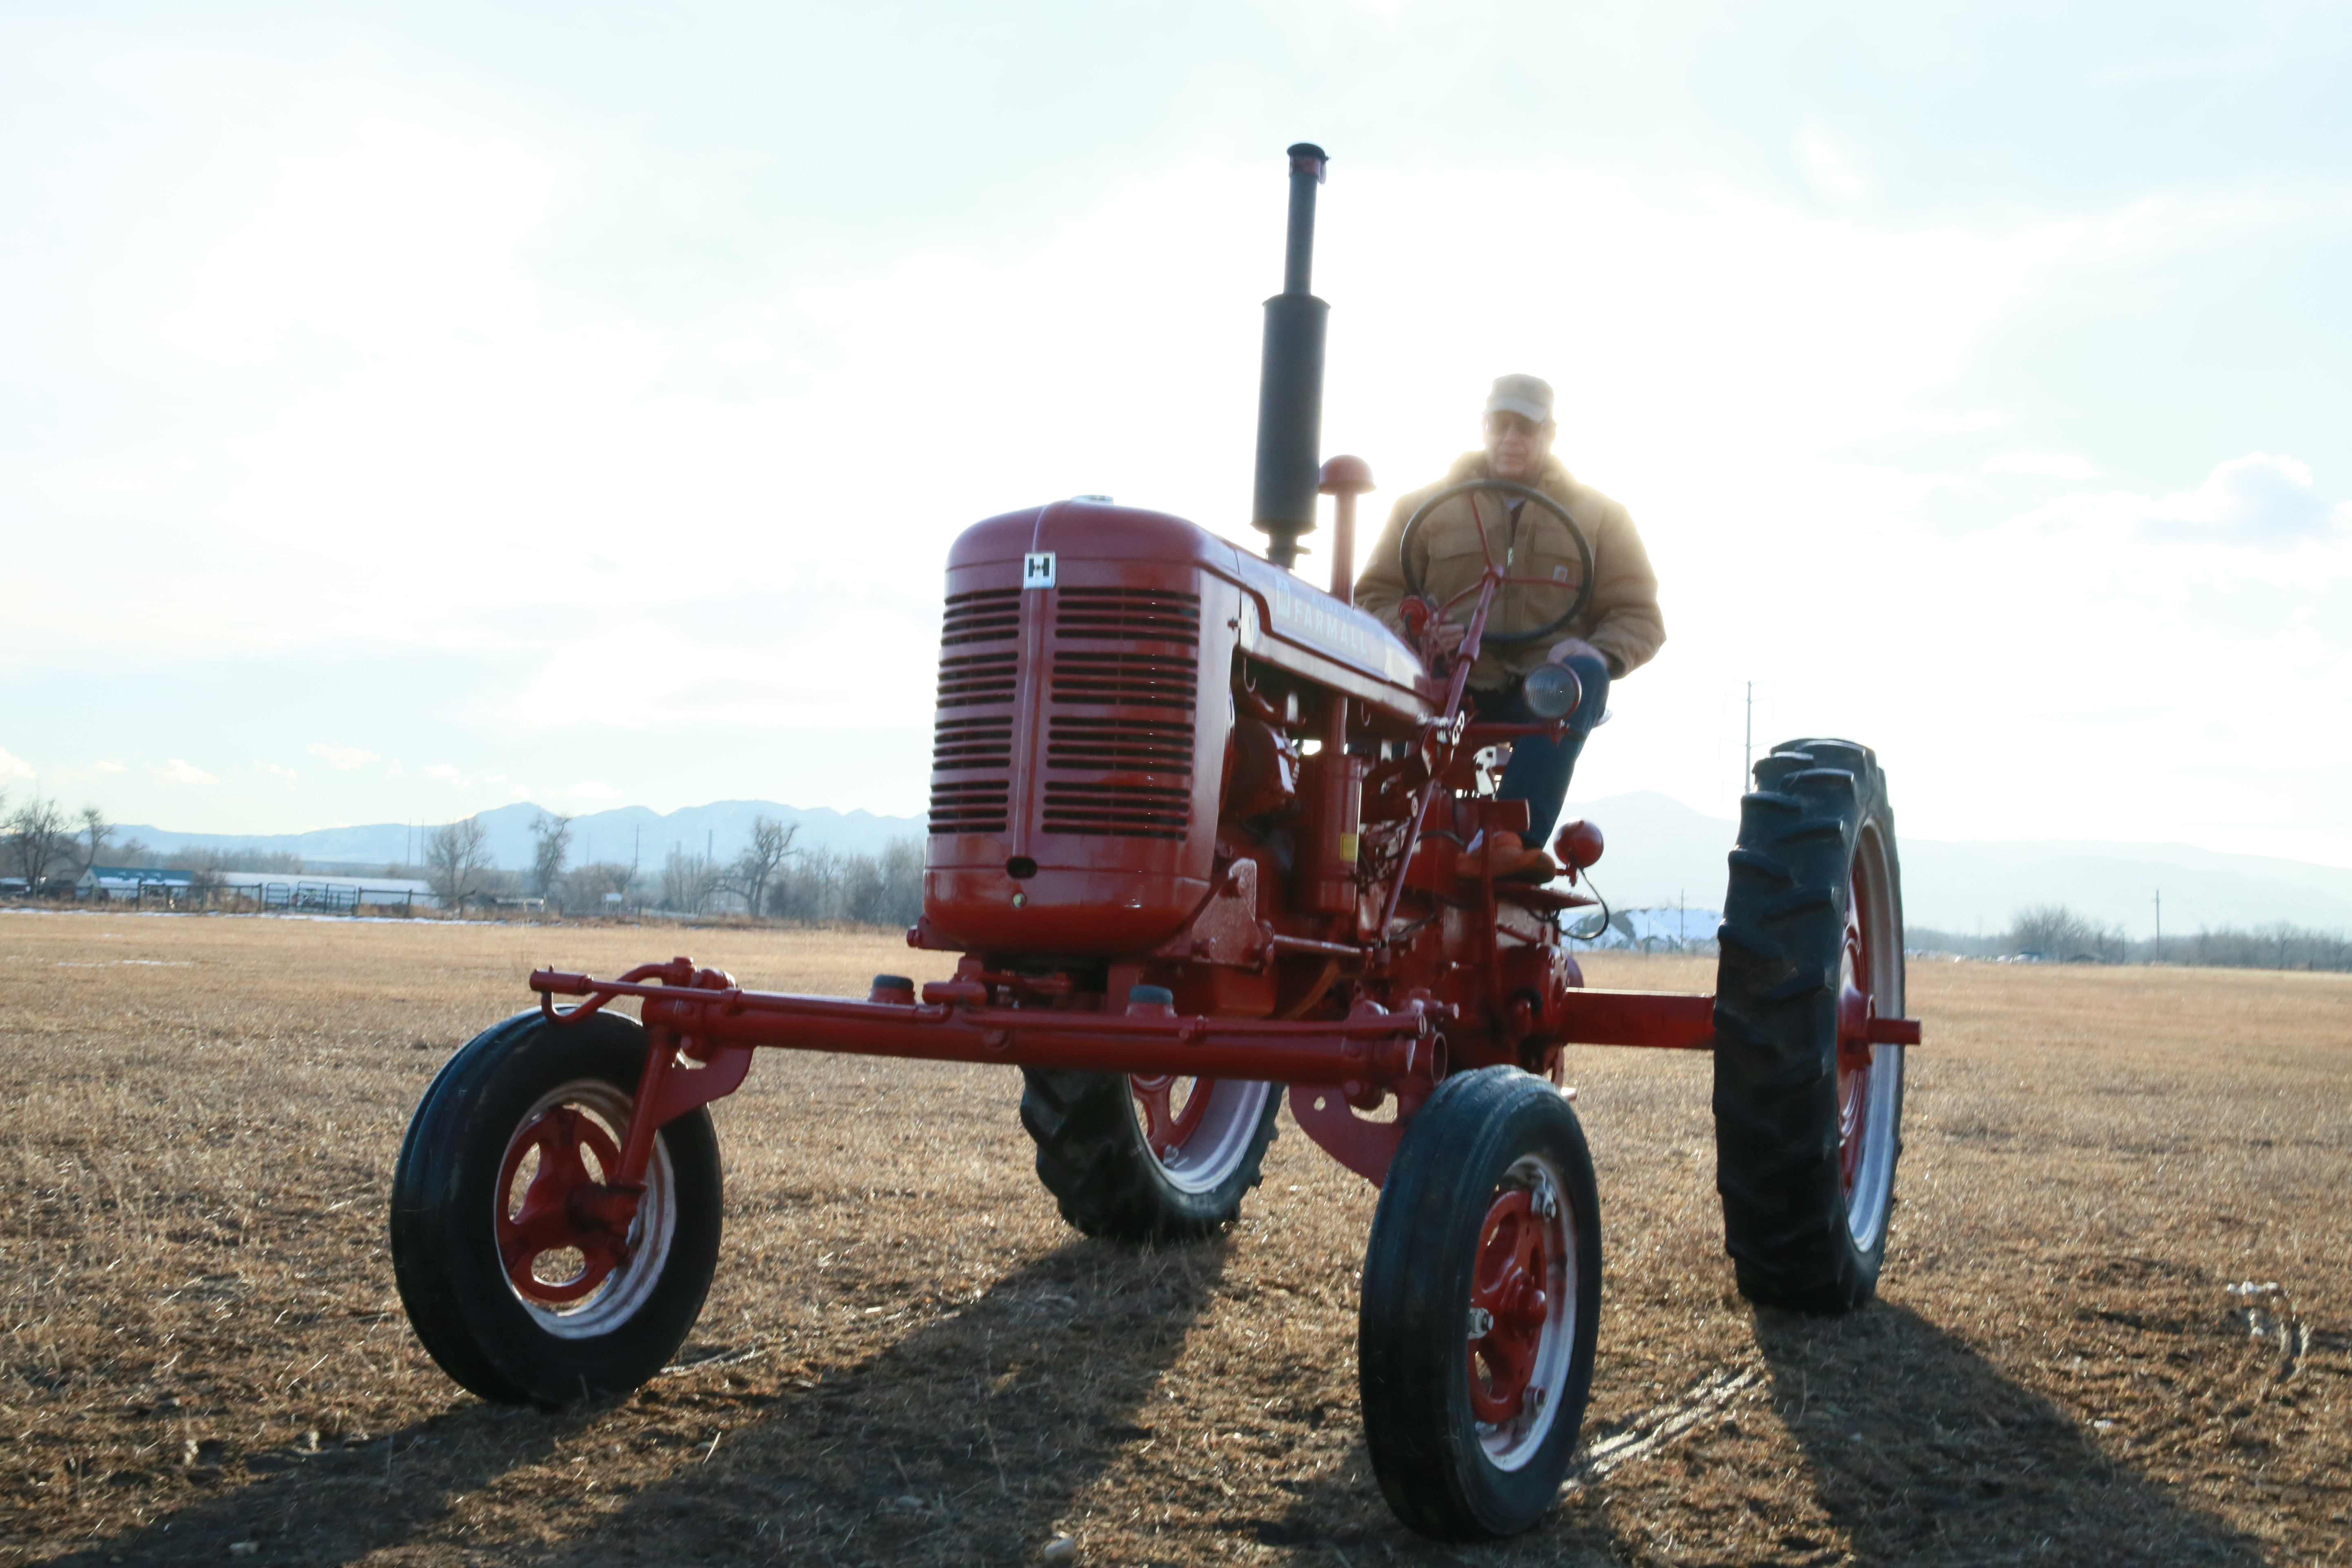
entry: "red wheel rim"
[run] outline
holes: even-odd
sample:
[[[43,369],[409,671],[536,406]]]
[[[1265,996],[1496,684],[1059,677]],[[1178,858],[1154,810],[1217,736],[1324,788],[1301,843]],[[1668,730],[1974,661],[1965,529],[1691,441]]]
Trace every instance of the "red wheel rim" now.
[[[1158,1167],[1158,1178],[1182,1194],[1218,1193],[1253,1166],[1270,1131],[1265,1120],[1280,1089],[1262,1081],[1162,1075],[1128,1079],[1137,1136]]]
[[[1549,1226],[1536,1211],[1534,1194],[1522,1187],[1501,1193],[1485,1216],[1474,1268],[1470,1306],[1473,1331],[1468,1345],[1469,1400],[1477,1420],[1497,1426],[1517,1420],[1522,1414],[1542,1346],[1543,1331],[1554,1306],[1547,1288],[1554,1275]]]
[[[1853,865],[1853,894],[1846,902],[1846,944],[1837,965],[1837,1172],[1848,1196],[1853,1196],[1853,1179],[1863,1164],[1863,1119],[1870,1109],[1870,942],[1863,931],[1863,865],[1858,855]]]
[[[556,1307],[578,1301],[594,1292],[630,1257],[626,1237],[582,1214],[583,1201],[607,1193],[602,1178],[619,1168],[620,1152],[613,1137],[596,1120],[570,1105],[555,1105],[526,1122],[511,1142],[500,1172],[496,1231],[501,1259],[510,1284],[525,1300]],[[514,1187],[526,1162],[535,1152],[539,1166],[518,1201]],[[565,1259],[545,1261],[567,1252],[579,1254],[576,1269]]]
[[[1869,1037],[1870,1023],[1875,1016],[1875,999],[1872,993],[1873,955],[1864,914],[1877,891],[1872,880],[1875,873],[1859,847],[1852,863],[1852,879],[1842,954],[1837,1011],[1837,1089],[1842,1187],[1851,1200],[1866,1151],[1874,1050]]]
[[[1179,1158],[1205,1117],[1216,1087],[1215,1079],[1182,1078],[1175,1074],[1129,1078],[1131,1091],[1142,1115],[1144,1139],[1154,1155],[1164,1162]],[[1190,1085],[1179,1107],[1179,1087]]]

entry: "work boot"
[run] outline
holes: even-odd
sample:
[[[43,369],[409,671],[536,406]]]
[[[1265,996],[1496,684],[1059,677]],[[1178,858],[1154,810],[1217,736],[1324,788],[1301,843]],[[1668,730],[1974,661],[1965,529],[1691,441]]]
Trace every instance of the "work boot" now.
[[[1484,872],[1496,879],[1545,883],[1559,876],[1559,867],[1544,850],[1527,846],[1517,833],[1500,832],[1477,837],[1457,860],[1456,876],[1463,879],[1475,879]]]

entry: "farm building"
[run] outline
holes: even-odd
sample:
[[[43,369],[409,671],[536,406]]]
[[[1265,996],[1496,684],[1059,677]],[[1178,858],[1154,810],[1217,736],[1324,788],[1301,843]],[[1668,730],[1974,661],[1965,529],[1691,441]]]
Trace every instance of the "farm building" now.
[[[76,897],[86,900],[124,900],[142,901],[152,896],[172,903],[186,898],[193,889],[194,873],[185,869],[156,868],[116,868],[93,866],[83,872],[74,884]]]

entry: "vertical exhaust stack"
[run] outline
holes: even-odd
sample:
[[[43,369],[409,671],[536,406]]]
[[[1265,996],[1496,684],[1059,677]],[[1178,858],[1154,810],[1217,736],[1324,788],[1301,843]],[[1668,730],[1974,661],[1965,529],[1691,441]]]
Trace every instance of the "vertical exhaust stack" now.
[[[1316,192],[1325,178],[1328,156],[1318,145],[1301,143],[1289,147],[1289,210],[1283,292],[1266,300],[1252,525],[1268,534],[1267,560],[1289,570],[1297,557],[1299,537],[1314,530],[1319,474],[1320,416],[1328,304],[1310,293]]]

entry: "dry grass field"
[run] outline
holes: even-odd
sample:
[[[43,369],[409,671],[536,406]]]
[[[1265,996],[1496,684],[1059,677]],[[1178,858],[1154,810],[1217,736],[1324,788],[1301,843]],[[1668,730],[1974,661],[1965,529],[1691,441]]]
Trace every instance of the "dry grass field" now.
[[[1033,1177],[1011,1070],[769,1056],[716,1115],[728,1163],[727,1244],[710,1302],[680,1365],[628,1401],[555,1416],[486,1406],[442,1378],[406,1331],[383,1250],[385,1191],[404,1121],[434,1070],[466,1037],[523,1003],[535,961],[610,972],[678,947],[769,987],[862,994],[870,972],[938,963],[866,935],[0,913],[0,1563],[1016,1563],[1066,1531],[1095,1563],[2296,1563],[2352,1559],[2352,981],[2328,975],[1914,965],[1911,999],[1931,1042],[1915,1055],[1894,1248],[1878,1306],[1844,1321],[1759,1315],[1737,1299],[1719,1242],[1705,1060],[1590,1050],[1570,1063],[1600,1169],[1609,1272],[1587,1465],[1556,1512],[1527,1538],[1479,1551],[1435,1549],[1396,1527],[1366,1474],[1353,1386],[1354,1279],[1375,1194],[1286,1129],[1240,1227],[1214,1246],[1139,1254],[1076,1238]],[[1588,965],[1595,984],[1709,989],[1706,963],[1627,958]]]

